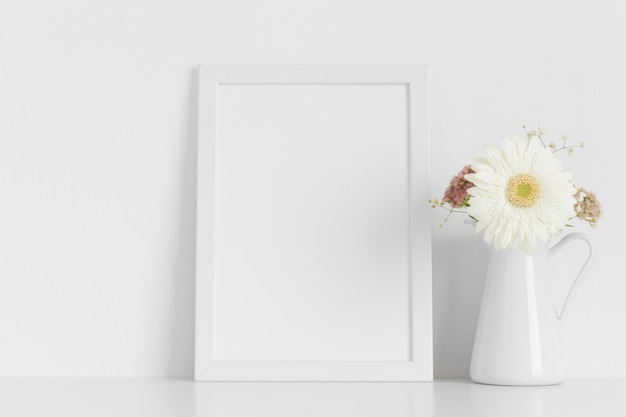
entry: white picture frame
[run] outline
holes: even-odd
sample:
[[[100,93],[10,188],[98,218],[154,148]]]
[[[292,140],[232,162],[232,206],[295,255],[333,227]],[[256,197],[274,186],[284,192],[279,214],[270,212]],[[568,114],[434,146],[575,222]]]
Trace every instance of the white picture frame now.
[[[195,358],[195,381],[432,381],[431,227],[430,223],[428,89],[428,65],[209,65],[199,65]],[[389,241],[398,243],[399,255],[378,240],[365,238],[360,233],[368,219],[361,219],[354,229],[328,231],[364,250],[348,261],[336,256],[327,266],[332,280],[296,276],[299,286],[292,283],[293,274],[257,272],[258,260],[245,260],[258,254],[247,246],[250,240],[265,238],[269,243],[255,246],[258,250],[289,254],[289,260],[278,256],[264,267],[280,270],[280,263],[329,257],[323,241],[318,242],[319,254],[308,245],[305,253],[295,245],[273,241],[262,221],[249,220],[245,212],[256,215],[263,203],[258,200],[256,178],[282,162],[297,171],[311,151],[296,152],[303,161],[294,162],[280,152],[278,138],[283,128],[282,113],[290,113],[289,123],[304,117],[308,126],[303,135],[316,130],[316,110],[320,115],[320,124],[337,123],[337,130],[350,129],[354,119],[377,124],[365,127],[365,141],[371,148],[361,150],[349,133],[324,143],[312,151],[316,156],[332,154],[335,147],[358,150],[361,160],[354,169],[372,179],[364,162],[386,152],[386,137],[366,134],[372,130],[395,131],[389,156],[381,166],[383,180],[377,186],[371,179],[362,195],[355,191],[347,197],[348,206],[359,207],[361,197],[372,202],[372,193],[381,192],[381,201],[389,188],[405,190],[390,197],[389,207],[378,207],[383,216],[374,221],[387,234],[386,220],[395,227]],[[333,200],[324,194],[325,184],[335,191],[337,179],[349,184],[351,157],[345,157],[345,171],[338,168],[327,178],[300,172],[279,177],[284,190],[264,189],[280,201],[294,189],[302,199],[320,193],[328,217],[303,221],[290,217],[290,227],[310,232],[327,227],[324,221],[340,222],[329,207]],[[350,273],[350,267],[367,274],[379,248],[388,255],[377,262],[395,272],[388,299],[378,307],[376,291],[385,299],[387,286],[373,272],[364,291]],[[344,119],[327,109],[342,100],[362,110],[374,114],[350,114]],[[311,308],[301,292],[303,285],[320,297],[329,293],[345,299],[323,300]],[[324,311],[325,306],[338,311],[343,303],[356,315],[336,322],[334,313]],[[312,110],[290,110],[300,104],[307,106],[313,101]],[[280,102],[282,96],[294,98],[294,106]],[[338,155],[328,166],[344,167]],[[243,157],[253,162],[241,162],[238,152],[257,154]],[[247,193],[256,199],[241,207]],[[342,270],[352,277],[342,284]],[[242,276],[242,264],[252,276]],[[289,233],[290,228],[277,225],[282,232]],[[259,132],[259,137],[250,138],[250,131]],[[266,93],[274,101],[267,103],[263,98]],[[363,256],[366,250],[374,251],[372,257]],[[394,106],[385,108],[387,96]],[[398,126],[404,122],[406,138]],[[305,146],[311,145],[306,139],[297,139]],[[360,292],[367,293],[364,301],[359,300]],[[312,95],[299,100],[300,92]],[[310,180],[316,183],[301,191]],[[366,265],[355,265],[355,260],[362,260]],[[270,310],[280,304],[280,313]],[[299,271],[310,273],[304,264]],[[263,132],[269,118],[270,130]],[[378,121],[378,112],[387,114]],[[396,210],[399,216],[386,216]],[[278,316],[280,323],[269,323]],[[239,148],[229,143],[240,141]],[[264,304],[253,299],[256,294]],[[369,315],[361,320],[357,314]],[[298,208],[308,207],[304,202]]]

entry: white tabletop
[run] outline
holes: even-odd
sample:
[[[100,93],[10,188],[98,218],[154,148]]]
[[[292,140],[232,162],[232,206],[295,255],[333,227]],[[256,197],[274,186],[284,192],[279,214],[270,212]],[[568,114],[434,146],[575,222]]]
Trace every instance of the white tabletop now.
[[[478,385],[466,380],[438,380],[433,383],[198,383],[188,380],[164,379],[51,379],[5,378],[0,380],[0,417],[44,416],[85,417],[114,416],[186,417],[191,416],[216,417],[264,416],[279,417],[337,416],[380,417],[427,416],[446,417],[532,417],[536,416],[581,417],[626,417],[626,379],[587,379],[567,380],[563,385],[542,387],[505,387]]]

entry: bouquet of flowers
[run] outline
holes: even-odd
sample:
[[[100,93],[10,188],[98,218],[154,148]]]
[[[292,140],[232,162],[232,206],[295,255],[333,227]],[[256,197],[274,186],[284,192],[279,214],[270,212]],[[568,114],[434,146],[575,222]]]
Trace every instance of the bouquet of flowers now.
[[[484,231],[484,240],[488,243],[493,242],[496,249],[519,247],[528,252],[534,248],[538,240],[545,242],[552,236],[561,232],[576,217],[594,227],[602,213],[601,206],[594,193],[574,184],[570,173],[565,172],[562,164],[555,154],[565,151],[571,155],[576,148],[582,148],[586,145],[583,141],[576,145],[570,145],[567,136],[561,136],[561,145],[551,142],[546,144],[544,140],[545,131],[541,128],[529,131],[524,127],[526,137],[505,138],[500,149],[492,145],[485,147],[485,155],[474,159],[473,163],[464,167],[451,181],[441,200],[433,199],[429,201],[433,208],[442,208],[448,211],[444,224],[452,213],[466,213],[476,225],[476,233]]]

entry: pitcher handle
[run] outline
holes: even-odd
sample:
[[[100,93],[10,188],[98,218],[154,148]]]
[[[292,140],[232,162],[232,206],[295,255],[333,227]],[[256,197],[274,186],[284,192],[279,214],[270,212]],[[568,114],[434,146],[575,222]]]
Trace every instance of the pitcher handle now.
[[[561,251],[568,244],[575,240],[582,240],[588,245],[589,251],[589,255],[578,272],[574,281],[571,286],[560,311],[558,315],[559,320],[563,323],[569,309],[570,301],[576,291],[579,287],[589,267],[594,254],[593,246],[587,235],[582,233],[572,233],[563,237],[559,242],[549,249],[548,253],[548,257],[550,257]]]

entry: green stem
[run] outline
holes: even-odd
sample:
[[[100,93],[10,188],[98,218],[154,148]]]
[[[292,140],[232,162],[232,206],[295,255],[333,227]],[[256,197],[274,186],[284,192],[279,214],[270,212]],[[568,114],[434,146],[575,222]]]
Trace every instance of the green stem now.
[[[580,146],[573,145],[571,146],[562,146],[561,148],[553,150],[552,152],[555,153],[559,151],[565,150],[568,149],[574,149],[579,147]]]
[[[439,226],[439,227],[443,227],[443,226],[448,220],[452,214],[453,213],[462,213],[467,214],[467,212],[462,210],[457,210],[445,207],[443,205],[437,206],[449,212],[448,213],[446,217],[445,217],[443,221]]]

